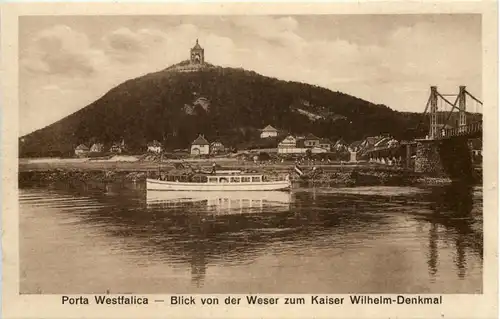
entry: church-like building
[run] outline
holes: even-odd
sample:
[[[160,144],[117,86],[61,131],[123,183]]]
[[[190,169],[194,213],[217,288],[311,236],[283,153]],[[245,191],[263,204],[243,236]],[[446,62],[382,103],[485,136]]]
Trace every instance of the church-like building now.
[[[170,70],[180,72],[194,72],[211,67],[213,67],[205,62],[205,52],[199,43],[197,38],[195,45],[190,49],[190,53],[189,60],[184,61],[167,69]]]

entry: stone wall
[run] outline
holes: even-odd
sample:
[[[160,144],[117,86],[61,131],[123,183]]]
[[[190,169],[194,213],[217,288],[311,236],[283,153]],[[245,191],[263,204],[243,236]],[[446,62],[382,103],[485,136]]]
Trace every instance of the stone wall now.
[[[444,171],[440,155],[440,147],[439,142],[435,141],[417,141],[416,155],[415,164],[415,172],[422,173],[428,173],[434,175],[443,175]]]
[[[474,180],[471,153],[466,137],[458,137],[452,139],[444,140],[440,145],[440,155],[441,161],[446,173],[452,180],[456,180],[465,183],[470,183]]]

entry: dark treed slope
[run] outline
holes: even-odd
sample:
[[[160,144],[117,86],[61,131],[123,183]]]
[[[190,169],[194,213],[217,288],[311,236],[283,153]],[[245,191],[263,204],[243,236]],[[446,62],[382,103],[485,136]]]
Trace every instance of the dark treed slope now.
[[[70,155],[78,144],[96,141],[107,144],[124,139],[130,151],[142,151],[150,140],[159,140],[169,148],[186,148],[198,133],[203,133],[210,140],[217,138],[230,145],[235,146],[258,137],[258,130],[268,124],[291,133],[303,134],[308,132],[334,140],[343,137],[347,142],[374,135],[389,134],[398,139],[407,139],[425,134],[424,122],[421,114],[396,112],[383,105],[376,105],[349,95],[302,83],[281,81],[241,69],[215,67],[210,66],[197,72],[178,72],[171,68],[127,81],[110,90],[107,94],[81,110],[49,126],[24,136],[20,142],[20,156]]]

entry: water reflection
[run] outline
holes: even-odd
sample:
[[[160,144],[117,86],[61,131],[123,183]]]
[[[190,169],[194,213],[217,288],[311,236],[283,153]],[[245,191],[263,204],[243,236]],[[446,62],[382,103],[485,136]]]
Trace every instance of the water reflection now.
[[[467,267],[467,252],[469,249],[483,260],[483,239],[482,226],[478,227],[478,220],[482,224],[482,206],[475,209],[473,203],[473,199],[474,187],[458,183],[453,183],[444,187],[434,187],[432,194],[432,200],[430,205],[433,213],[425,218],[431,225],[429,232],[429,245],[428,264],[431,277],[435,277],[437,270],[439,252],[438,243],[440,226],[444,227],[444,231],[448,238],[452,238],[455,249],[454,259],[457,275],[461,279],[465,278]]]
[[[143,184],[83,184],[73,183],[26,188],[22,190],[21,201],[24,206],[52,209],[57,213],[57,221],[70,220],[77,227],[82,224],[99,231],[105,242],[112,242],[116,250],[144,264],[155,263],[189,269],[192,287],[204,287],[209,267],[248,267],[248,272],[255,271],[253,264],[271,255],[294,254],[295,260],[291,266],[290,278],[294,278],[293,268],[307,263],[300,256],[306,255],[319,261],[314,267],[320,267],[326,280],[332,280],[338,275],[343,278],[359,270],[358,275],[364,275],[368,267],[361,266],[355,269],[352,258],[359,259],[365,265],[375,264],[372,277],[377,279],[378,272],[393,268],[397,271],[402,268],[382,262],[383,258],[392,258],[396,261],[418,257],[422,262],[423,277],[430,276],[430,282],[439,281],[438,274],[445,272],[453,274],[454,270],[442,261],[449,250],[444,244],[453,243],[454,265],[458,277],[464,280],[477,255],[482,261],[482,203],[478,188],[463,188],[459,184],[422,189],[381,187],[342,189],[299,189],[291,192],[146,192]],[[384,251],[384,240],[400,241],[405,248],[404,255],[395,257]],[[345,291],[352,288],[338,288],[347,282],[343,279],[331,287],[331,292],[337,289]],[[396,292],[370,286],[370,292]],[[344,265],[340,273],[331,269],[332,265]],[[368,253],[378,258],[370,260],[363,259]],[[315,274],[314,270],[305,269],[301,273]],[[267,272],[263,267],[253,275]],[[28,222],[36,222],[36,216]],[[427,247],[423,251],[419,243]],[[408,272],[408,279],[414,275]]]
[[[217,191],[203,192],[169,191],[148,191],[146,197],[148,209],[161,207],[166,208],[187,207],[195,205],[206,208],[207,212],[219,214],[233,214],[256,213],[262,213],[264,210],[269,211],[275,211],[277,210],[286,211],[290,210],[291,196],[291,192],[273,191],[268,191],[264,192],[258,191],[245,192],[239,191],[229,191],[221,192]]]

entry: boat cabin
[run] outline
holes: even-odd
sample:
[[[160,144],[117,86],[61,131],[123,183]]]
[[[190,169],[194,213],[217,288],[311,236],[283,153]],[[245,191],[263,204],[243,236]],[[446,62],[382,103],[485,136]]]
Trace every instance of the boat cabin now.
[[[200,183],[218,184],[221,183],[257,183],[264,182],[264,179],[262,175],[234,175],[231,174],[227,175],[168,175],[163,177],[162,180],[166,181],[177,182]]]
[[[263,182],[263,179],[261,175],[246,175],[244,176],[209,176],[208,179],[207,183],[212,183],[210,184],[217,183],[251,183],[253,182],[258,183]]]

